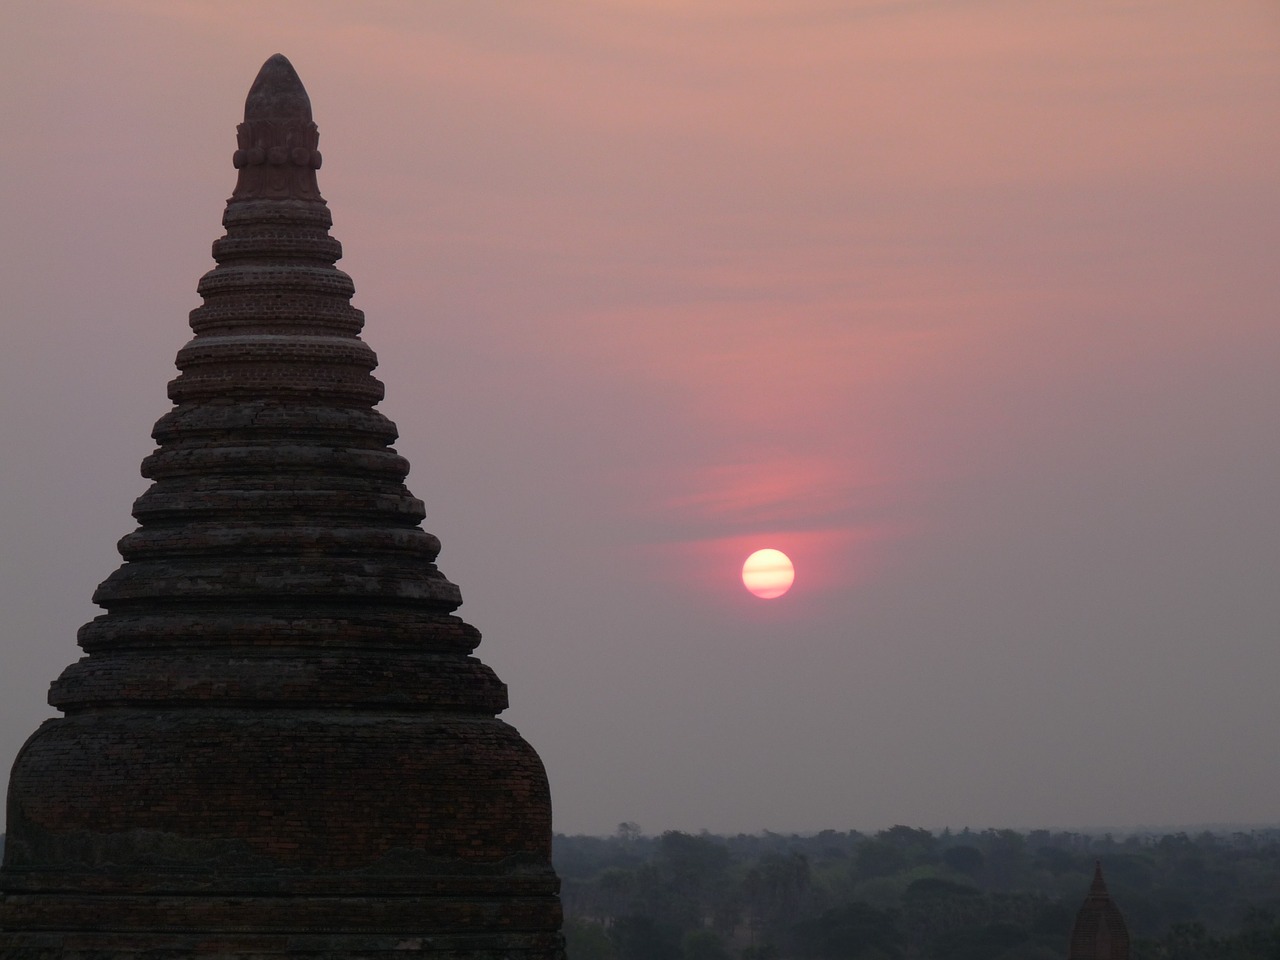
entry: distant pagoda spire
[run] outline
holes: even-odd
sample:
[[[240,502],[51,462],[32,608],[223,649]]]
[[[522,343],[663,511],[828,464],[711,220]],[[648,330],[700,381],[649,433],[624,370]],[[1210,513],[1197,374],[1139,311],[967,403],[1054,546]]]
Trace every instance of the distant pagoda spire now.
[[[1130,942],[1126,924],[1120,911],[1110,897],[1104,880],[1100,861],[1095,861],[1095,870],[1089,891],[1077,914],[1069,942],[1068,960],[1128,960]]]
[[[455,615],[461,594],[435,565],[440,541],[420,527],[425,507],[403,486],[409,463],[392,449],[396,426],[373,408],[383,395],[349,277],[333,266],[342,254],[315,179],[321,161],[309,97],[288,59],[276,54],[264,64],[249,93],[233,160],[239,178],[191,322],[195,337],[177,353],[178,375],[168,386],[174,408],[154,426],[158,448],[141,465],[152,485],[133,505],[139,528],[119,542],[124,562],[93,595],[105,612],[79,631],[85,655],[52,684],[50,702],[65,714],[40,726],[17,757],[10,780],[7,847],[0,882],[0,960],[49,960],[72,956],[108,960],[412,958],[554,960],[562,955],[557,879],[550,865],[551,811],[545,772],[534,750],[496,715],[507,707],[506,686],[472,654],[481,635]]]

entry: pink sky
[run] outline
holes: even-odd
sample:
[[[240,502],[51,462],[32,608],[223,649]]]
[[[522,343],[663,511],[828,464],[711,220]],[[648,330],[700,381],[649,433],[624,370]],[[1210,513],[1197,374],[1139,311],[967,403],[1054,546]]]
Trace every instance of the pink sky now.
[[[922,825],[1073,826],[1275,821],[1280,769],[1272,741],[1280,721],[1279,446],[1280,10],[1274,3],[835,0],[371,3],[53,0],[0,13],[1,282],[8,347],[0,356],[0,766],[46,714],[44,690],[69,661],[95,585],[114,569],[149,439],[231,186],[235,128],[251,78],[270,53],[289,55],[312,96],[325,162],[320,174],[395,420],[448,575],[463,588],[463,615],[486,634],[479,653],[511,686],[511,720],[547,761],[560,831],[606,832],[625,819],[649,829],[778,830]],[[796,589],[777,602],[752,599],[735,579],[745,554],[765,545],[786,549],[797,562]]]

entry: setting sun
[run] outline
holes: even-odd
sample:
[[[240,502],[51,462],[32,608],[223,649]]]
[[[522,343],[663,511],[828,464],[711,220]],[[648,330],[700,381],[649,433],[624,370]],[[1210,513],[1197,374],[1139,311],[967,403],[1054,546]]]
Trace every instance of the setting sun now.
[[[787,555],[776,549],[761,549],[751,554],[744,563],[742,570],[742,581],[747,590],[761,599],[773,599],[781,596],[788,592],[794,582],[795,574],[794,567]]]

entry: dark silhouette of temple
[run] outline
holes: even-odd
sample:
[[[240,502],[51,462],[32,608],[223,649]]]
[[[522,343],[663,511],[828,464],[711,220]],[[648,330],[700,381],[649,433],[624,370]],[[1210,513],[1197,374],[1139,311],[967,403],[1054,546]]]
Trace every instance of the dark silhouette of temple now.
[[[190,314],[195,337],[179,351],[169,396],[176,406],[154,426],[158,449],[141,464],[152,485],[133,505],[139,528],[119,541],[124,563],[93,596],[105,612],[79,631],[84,655],[53,683],[49,701],[65,715],[45,722],[27,742],[12,768],[0,907],[0,957],[4,960],[172,960],[203,958],[344,960],[426,956],[451,960],[548,960],[562,956],[558,881],[550,865],[551,813],[546,775],[534,750],[496,715],[507,706],[506,686],[472,654],[481,635],[455,615],[460,592],[434,565],[440,542],[420,527],[425,508],[403,485],[409,464],[391,448],[397,428],[373,407],[383,396],[349,277],[334,267],[342,252],[315,179],[320,160],[309,98],[288,60],[278,54],[266,62],[249,92],[233,162],[240,174],[212,252],[217,264],[198,284],[204,303]]]
[[[1069,943],[1068,960],[1128,960],[1130,943],[1128,931],[1121,912],[1109,896],[1102,873],[1101,863],[1097,861],[1093,879],[1088,893],[1076,916]]]

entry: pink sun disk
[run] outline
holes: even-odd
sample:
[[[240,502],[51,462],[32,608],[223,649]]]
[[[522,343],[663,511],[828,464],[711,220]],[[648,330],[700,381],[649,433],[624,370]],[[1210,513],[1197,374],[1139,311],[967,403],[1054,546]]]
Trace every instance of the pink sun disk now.
[[[781,596],[788,592],[793,584],[795,576],[794,566],[789,558],[779,550],[768,548],[753,552],[742,565],[742,581],[747,590],[760,599],[773,599]]]

